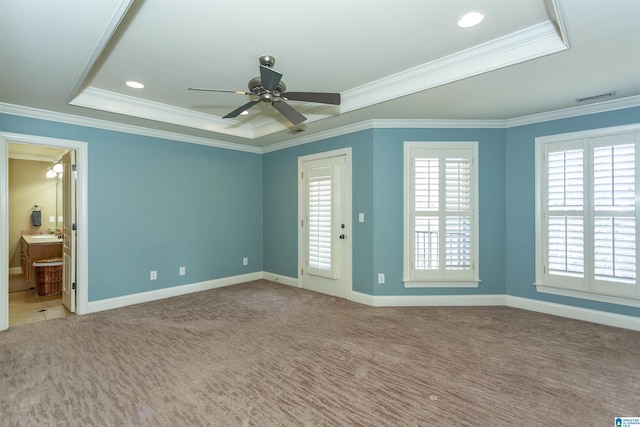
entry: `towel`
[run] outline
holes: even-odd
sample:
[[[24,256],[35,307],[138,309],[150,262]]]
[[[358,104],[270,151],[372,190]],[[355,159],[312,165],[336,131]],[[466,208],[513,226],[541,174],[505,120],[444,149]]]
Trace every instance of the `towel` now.
[[[41,226],[41,211],[32,211],[31,217],[31,221],[33,226]]]

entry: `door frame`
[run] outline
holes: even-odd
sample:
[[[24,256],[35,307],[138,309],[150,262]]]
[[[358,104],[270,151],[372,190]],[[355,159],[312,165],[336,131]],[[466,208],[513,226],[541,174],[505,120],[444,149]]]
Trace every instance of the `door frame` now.
[[[77,210],[76,221],[78,232],[76,255],[77,270],[76,281],[76,313],[80,315],[88,313],[88,146],[87,142],[14,133],[0,131],[0,228],[5,236],[8,236],[9,225],[8,212],[8,143],[15,143],[50,146],[76,150],[76,163],[78,164],[76,180],[76,189],[77,193],[76,204]],[[0,331],[8,329],[9,325],[8,271],[9,259],[9,245],[8,237],[0,243]]]
[[[344,262],[346,263],[345,272],[346,278],[345,278],[347,289],[346,299],[350,300],[353,287],[352,262],[353,237],[352,216],[352,150],[350,146],[345,148],[322,152],[298,157],[298,173],[297,177],[298,185],[298,220],[297,224],[298,236],[298,287],[302,288],[303,280],[301,272],[305,262],[305,252],[304,237],[300,226],[304,217],[304,198],[305,187],[301,178],[303,170],[303,162],[312,161],[342,156],[346,156],[345,180],[346,202],[345,211],[347,234],[345,256]]]

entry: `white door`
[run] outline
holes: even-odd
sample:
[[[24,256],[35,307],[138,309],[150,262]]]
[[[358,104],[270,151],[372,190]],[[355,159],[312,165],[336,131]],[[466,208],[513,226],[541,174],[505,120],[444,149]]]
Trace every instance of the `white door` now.
[[[63,286],[62,297],[63,305],[71,312],[76,312],[76,206],[76,201],[75,150],[71,150],[62,157],[63,171],[63,232],[64,236],[63,247]]]
[[[320,158],[313,156],[300,159],[299,164],[301,170],[299,187],[300,201],[300,272],[299,281],[302,288],[348,299],[351,285],[350,202],[349,158],[348,154],[334,155],[327,153],[328,157]]]

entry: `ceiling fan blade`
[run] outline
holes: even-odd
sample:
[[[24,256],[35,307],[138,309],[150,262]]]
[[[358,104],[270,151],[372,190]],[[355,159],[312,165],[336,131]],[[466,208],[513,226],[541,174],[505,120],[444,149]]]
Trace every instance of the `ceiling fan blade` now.
[[[231,118],[236,117],[241,113],[246,110],[247,110],[255,105],[261,101],[259,100],[255,100],[245,104],[229,113],[226,115],[222,117],[225,118]]]
[[[242,91],[221,90],[205,88],[188,88],[188,90],[193,91],[205,91],[212,92],[229,93],[233,93],[243,95],[249,95],[250,93]]]
[[[282,115],[294,125],[301,123],[306,120],[306,117],[304,116],[284,101],[274,101],[272,104]]]
[[[287,92],[282,95],[288,100],[303,101],[336,105],[340,105],[341,97],[339,93],[330,93],[308,92]]]
[[[270,68],[260,64],[260,76],[262,85],[266,90],[271,91],[276,90],[280,81],[282,77],[282,74]]]

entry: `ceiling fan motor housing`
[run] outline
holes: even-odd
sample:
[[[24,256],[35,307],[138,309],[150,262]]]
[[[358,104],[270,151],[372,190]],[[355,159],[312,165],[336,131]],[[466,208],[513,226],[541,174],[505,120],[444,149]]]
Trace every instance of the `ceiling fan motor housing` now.
[[[271,91],[266,90],[262,84],[260,77],[254,77],[249,81],[248,86],[249,91],[256,96],[260,96],[262,101],[267,102],[272,102],[275,97],[279,97],[286,92],[286,86],[284,82],[280,81],[275,91]]]

